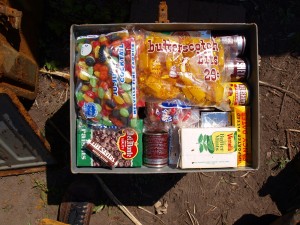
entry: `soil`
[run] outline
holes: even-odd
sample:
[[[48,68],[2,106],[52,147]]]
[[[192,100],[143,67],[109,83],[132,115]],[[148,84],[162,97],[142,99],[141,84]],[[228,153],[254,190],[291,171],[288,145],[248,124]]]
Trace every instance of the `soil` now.
[[[185,224],[226,225],[269,224],[283,214],[300,207],[300,118],[299,114],[300,76],[299,44],[300,38],[299,25],[299,1],[212,1],[211,3],[198,1],[186,1],[189,6],[193,4],[216,4],[220,8],[224,6],[234,10],[240,7],[244,10],[244,21],[257,23],[259,29],[260,79],[269,85],[260,85],[260,130],[261,134],[260,165],[258,171],[220,172],[180,174],[146,175],[101,175],[102,179],[111,191],[142,224],[161,224],[180,225]],[[83,176],[95,179],[92,175],[75,175],[70,172],[69,147],[69,83],[66,79],[52,75],[40,73],[38,91],[35,101],[23,101],[30,114],[50,144],[53,155],[58,164],[48,166],[45,172],[3,177],[0,178],[0,217],[3,224],[35,225],[43,218],[57,219],[59,205],[68,186],[75,180]],[[133,223],[99,187],[100,198],[93,201],[98,207],[98,211],[92,215],[90,224],[113,224],[128,225]],[[49,36],[47,18],[56,17],[55,10],[59,1],[53,1],[52,5],[45,1],[44,27],[43,37],[42,56],[52,56],[47,61],[69,57],[67,47],[53,55],[53,46],[65,45],[69,38],[69,30],[59,39],[57,34]],[[133,18],[139,18],[140,17],[129,9],[120,20],[124,22],[135,22]],[[156,214],[154,204],[159,201],[168,205],[165,214]],[[68,65],[61,63],[59,71],[69,72]],[[125,1],[132,4],[131,9],[139,6],[140,1]],[[113,11],[109,8],[106,13],[106,22],[115,22],[107,16]],[[174,12],[169,11],[170,21],[176,21]],[[205,16],[200,22],[215,22]],[[169,9],[174,9],[174,5],[168,1]],[[185,22],[194,22],[192,16],[188,18]],[[230,15],[223,22],[232,22]],[[199,223],[191,221],[192,215]],[[45,46],[52,50],[45,53]],[[74,9],[79,2],[73,1]],[[23,7],[24,13],[33,8],[28,9]],[[118,1],[110,1],[114,4],[118,5]],[[77,17],[75,22],[81,23]],[[65,23],[73,22],[66,19]],[[290,91],[285,92],[277,88]],[[289,141],[286,137],[289,132]],[[99,4],[104,4],[102,0]]]

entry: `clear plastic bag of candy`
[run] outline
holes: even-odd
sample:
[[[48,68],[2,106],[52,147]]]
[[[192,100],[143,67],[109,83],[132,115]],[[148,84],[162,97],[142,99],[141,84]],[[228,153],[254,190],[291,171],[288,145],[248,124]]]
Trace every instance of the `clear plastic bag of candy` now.
[[[190,107],[183,102],[179,100],[172,100],[174,101],[154,102],[146,102],[145,112],[146,116],[145,121],[145,129],[149,131],[168,131],[173,125],[179,128],[186,127],[199,127],[200,118],[199,109]]]
[[[128,30],[124,30],[106,34],[77,37],[76,46],[75,76],[76,82],[76,86],[75,91],[78,115],[89,124],[93,126],[106,127],[125,127],[130,125],[130,121],[137,118],[137,93],[136,54],[138,47],[134,36],[130,34]]]
[[[230,110],[226,94],[224,91],[224,82],[230,81],[230,75],[224,73],[224,46],[219,39],[215,39],[208,30],[202,31],[163,32],[163,33],[140,30],[138,34],[143,35],[143,44],[141,47],[141,51],[138,55],[138,71],[139,75],[138,80],[140,89],[146,97],[146,101],[161,101],[178,99],[182,101],[186,101],[190,106],[207,107],[215,107],[224,110]]]

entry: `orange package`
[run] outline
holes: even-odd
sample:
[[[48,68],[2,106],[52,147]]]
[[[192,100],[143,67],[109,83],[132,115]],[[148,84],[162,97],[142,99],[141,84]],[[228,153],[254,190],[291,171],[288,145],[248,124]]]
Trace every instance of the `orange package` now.
[[[140,31],[143,37],[143,43],[138,54],[137,67],[139,75],[138,79],[139,83],[139,87],[146,97],[146,99],[156,99],[160,101],[176,99],[187,101],[190,105],[202,107],[216,107],[225,110],[230,110],[224,91],[223,82],[230,81],[230,77],[223,73],[224,67],[224,47],[218,40],[212,37],[210,31],[196,31],[166,32],[162,33],[146,31]]]

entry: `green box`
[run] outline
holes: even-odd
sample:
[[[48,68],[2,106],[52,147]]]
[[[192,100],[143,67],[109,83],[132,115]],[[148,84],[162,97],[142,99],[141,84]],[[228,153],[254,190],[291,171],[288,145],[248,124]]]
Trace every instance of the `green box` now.
[[[93,129],[92,129],[85,124],[82,120],[78,119],[77,120],[77,146],[76,163],[77,167],[99,167],[99,159],[95,156],[89,151],[84,147],[85,143],[93,137]],[[138,120],[138,124],[136,129],[135,129],[137,136],[137,151],[135,156],[131,159],[126,159],[132,161],[131,163],[131,167],[141,167],[142,165],[142,153],[143,149],[142,142],[142,120]]]

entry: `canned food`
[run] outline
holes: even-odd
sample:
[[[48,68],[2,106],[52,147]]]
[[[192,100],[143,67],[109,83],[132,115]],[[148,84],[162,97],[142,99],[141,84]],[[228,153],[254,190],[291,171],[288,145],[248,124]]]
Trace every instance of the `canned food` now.
[[[246,39],[245,36],[237,35],[233,35],[229,36],[220,36],[216,38],[219,39],[220,43],[224,45],[225,51],[228,50],[230,51],[230,55],[232,56],[236,56],[243,55],[245,50],[246,43]]]
[[[234,59],[228,60],[226,60],[224,68],[224,75],[229,76],[230,76],[230,80],[234,82],[239,81],[244,81],[248,78],[250,69],[250,65],[247,59],[235,58]]]
[[[161,132],[157,133],[151,132],[145,132],[143,135],[143,161],[145,166],[150,167],[155,167],[157,168],[166,166],[168,163],[168,133],[166,132]]]
[[[230,106],[244,105],[248,105],[249,101],[249,91],[248,87],[245,83],[237,82],[230,82],[225,84],[225,92],[227,96]]]

